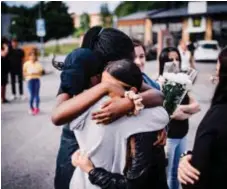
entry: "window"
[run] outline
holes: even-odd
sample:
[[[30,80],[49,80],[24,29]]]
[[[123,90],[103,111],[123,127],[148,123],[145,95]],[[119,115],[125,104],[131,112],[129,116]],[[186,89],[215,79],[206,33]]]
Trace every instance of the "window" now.
[[[200,27],[201,25],[201,19],[202,21],[201,17],[199,18],[194,18],[193,21],[193,27]]]
[[[204,44],[203,43],[202,48],[207,49],[212,49],[217,50],[218,48],[216,44]]]

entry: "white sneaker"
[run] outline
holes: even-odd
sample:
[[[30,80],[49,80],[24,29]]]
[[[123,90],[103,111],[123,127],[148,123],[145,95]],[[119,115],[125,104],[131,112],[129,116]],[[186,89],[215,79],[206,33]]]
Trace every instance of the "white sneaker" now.
[[[8,99],[13,100],[15,100],[17,97],[14,95],[13,95]]]
[[[34,115],[34,113],[32,109],[29,109],[28,112],[29,115]]]
[[[19,99],[20,97],[20,100],[26,100],[26,96],[22,95],[20,95]]]

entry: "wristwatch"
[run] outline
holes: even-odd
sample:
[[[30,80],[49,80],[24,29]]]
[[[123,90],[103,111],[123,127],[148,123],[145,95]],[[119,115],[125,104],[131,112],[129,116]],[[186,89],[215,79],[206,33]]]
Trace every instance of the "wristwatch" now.
[[[180,158],[184,158],[183,157],[188,155],[192,155],[192,151],[185,151],[185,152],[181,154]]]

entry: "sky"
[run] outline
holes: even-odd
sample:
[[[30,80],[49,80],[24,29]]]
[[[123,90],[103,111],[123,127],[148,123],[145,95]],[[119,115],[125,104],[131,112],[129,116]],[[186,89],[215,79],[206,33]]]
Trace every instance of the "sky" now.
[[[109,9],[110,11],[114,11],[114,10],[120,2],[121,1],[64,1],[64,3],[66,3],[69,8],[69,13],[71,13],[82,14],[83,12],[92,13],[96,13],[100,12],[100,8],[101,4],[105,2],[108,3]],[[5,1],[9,6],[13,6],[14,5],[18,6],[23,5],[29,7],[30,7],[37,3],[39,1]]]

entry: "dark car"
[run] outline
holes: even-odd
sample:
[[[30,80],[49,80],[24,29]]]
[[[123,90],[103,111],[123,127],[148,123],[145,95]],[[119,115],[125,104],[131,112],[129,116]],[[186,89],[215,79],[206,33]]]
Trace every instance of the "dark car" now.
[[[146,49],[146,59],[147,61],[151,60],[155,60],[157,57],[157,44],[156,44],[152,46],[147,46]]]

